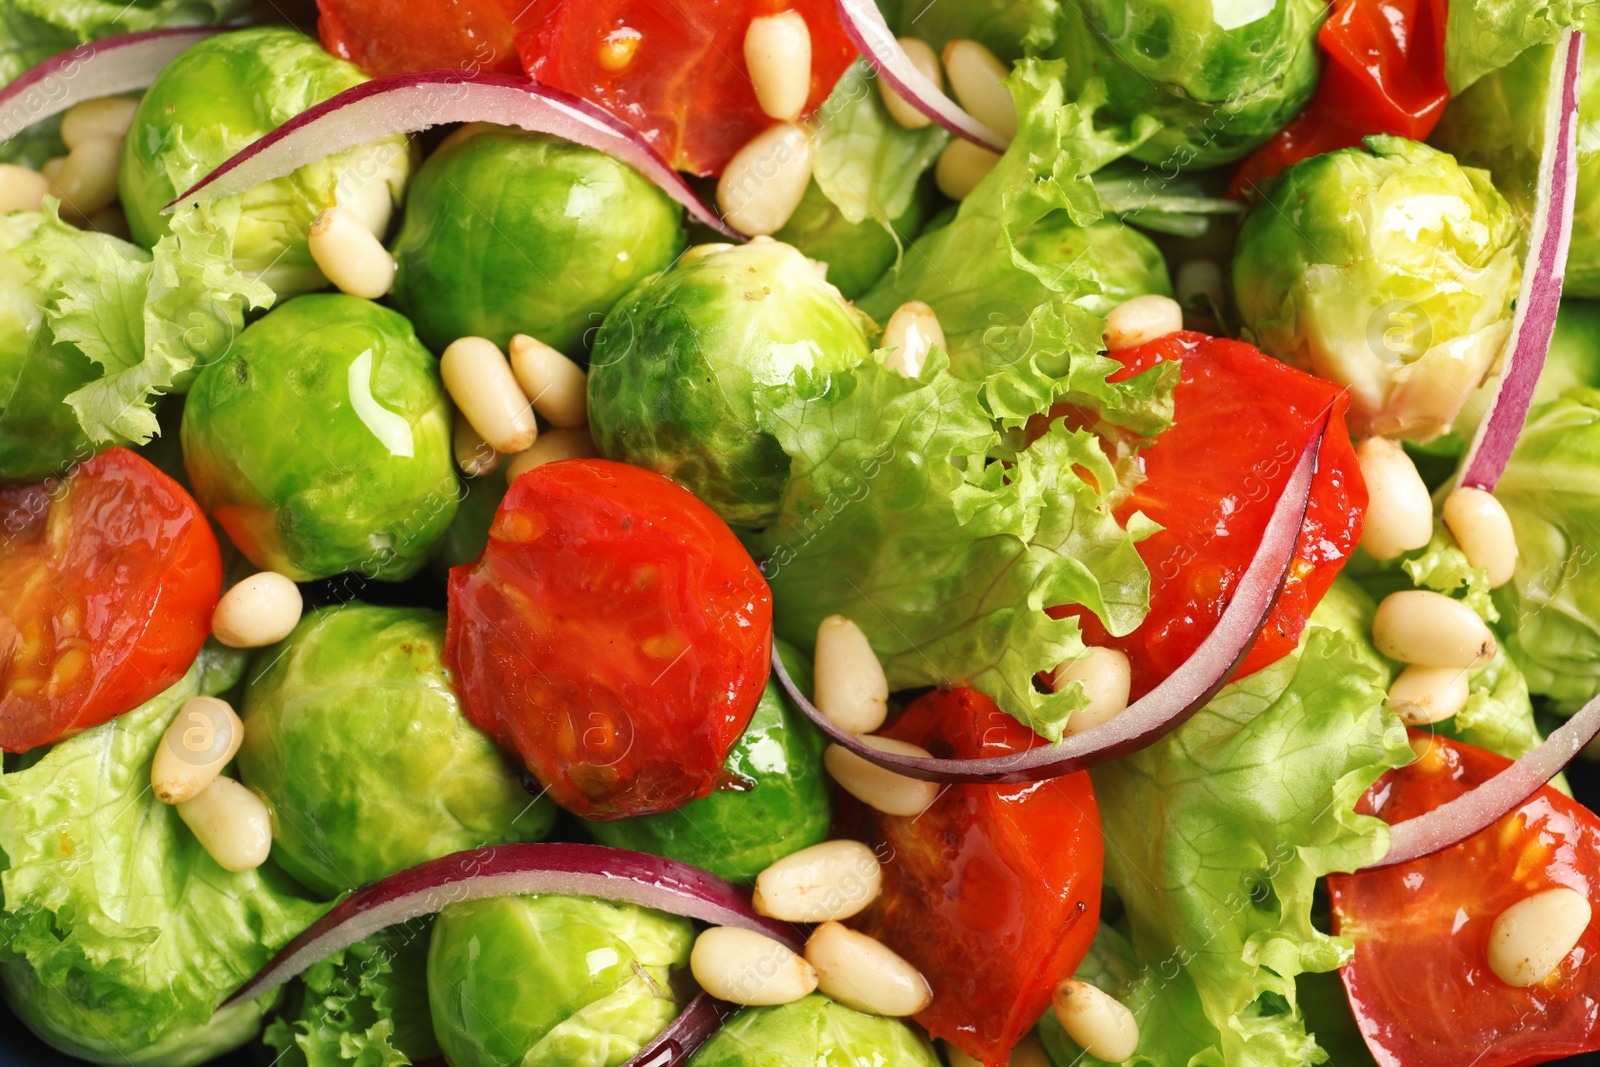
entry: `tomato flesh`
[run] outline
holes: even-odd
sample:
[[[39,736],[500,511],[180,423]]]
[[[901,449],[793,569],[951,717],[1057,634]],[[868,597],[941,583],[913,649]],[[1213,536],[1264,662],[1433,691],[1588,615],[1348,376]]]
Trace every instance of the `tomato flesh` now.
[[[850,923],[882,941],[922,971],[935,995],[930,1007],[916,1018],[929,1031],[992,1067],[1005,1064],[1011,1049],[1047,1009],[1054,983],[1072,973],[1087,952],[1098,922],[1103,851],[1097,805],[1088,775],[1082,772],[1038,783],[1005,786],[955,785],[946,788],[931,807],[913,819],[882,814],[841,793],[837,835],[860,840],[875,848],[883,865],[883,889],[875,903]],[[1043,741],[975,691],[956,688],[919,697],[883,735],[922,745],[936,756],[970,758],[1001,755],[1041,745]]]
[[[1125,365],[1112,379],[1121,380],[1173,359],[1181,364],[1172,425],[1138,454],[1144,479],[1115,511],[1122,522],[1140,511],[1163,527],[1136,547],[1151,574],[1151,605],[1145,621],[1129,635],[1112,637],[1093,614],[1080,608],[1051,610],[1054,616],[1077,615],[1087,643],[1119,648],[1131,659],[1133,696],[1146,693],[1190,657],[1213,628],[1254,555],[1276,503],[1305,444],[1327,420],[1305,520],[1285,587],[1239,674],[1244,675],[1269,665],[1294,649],[1307,620],[1359,542],[1367,495],[1344,418],[1349,396],[1340,388],[1264,355],[1246,343],[1182,331],[1112,355]]]
[[[1488,968],[1486,948],[1492,923],[1502,910],[1533,893],[1564,886],[1585,895],[1600,912],[1600,819],[1578,803],[1547,786],[1499,822],[1452,848],[1401,865],[1328,879],[1337,933],[1354,941],[1355,953],[1341,973],[1355,1018],[1378,1063],[1398,1067],[1523,1067],[1600,1048],[1600,923],[1591,922],[1574,949],[1547,979],[1523,990],[1506,985]],[[1507,759],[1476,747],[1414,732],[1412,737],[1432,744],[1417,762],[1387,774],[1364,797],[1356,809],[1393,823],[1422,814],[1474,788],[1511,764]]]
[[[643,468],[597,459],[548,463],[520,476],[503,499],[481,559],[450,571],[446,651],[468,718],[520,757],[557,803],[586,818],[615,819],[669,810],[706,795],[721,783],[726,753],[748,724],[769,674],[772,642],[770,590],[738,539],[709,508],[673,481]]]
[[[222,580],[220,551],[214,535],[195,502],[177,483],[131,451],[115,447],[85,462],[64,482],[0,490],[6,537],[0,540],[0,665],[0,751],[21,752],[71,736],[128,711],[173,685],[188,669],[208,635]]]
[[[458,69],[522,73],[513,38],[514,26],[501,0],[318,0],[320,16],[317,30],[328,52],[351,61],[373,76],[432,69]]]

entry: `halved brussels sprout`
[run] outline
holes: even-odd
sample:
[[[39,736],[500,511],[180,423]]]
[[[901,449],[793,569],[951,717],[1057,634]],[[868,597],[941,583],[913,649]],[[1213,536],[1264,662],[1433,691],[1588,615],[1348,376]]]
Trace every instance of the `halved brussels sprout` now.
[[[202,371],[188,396],[181,425],[185,464],[198,501],[253,563],[305,581],[354,570],[370,578],[400,580],[417,572],[450,523],[458,504],[449,410],[435,360],[417,340],[405,317],[365,300],[338,294],[313,294],[283,304],[243,331],[223,358]]]
[[[682,210],[670,197],[628,165],[598,151],[551,136],[502,127],[473,126],[451,139],[426,161],[413,184],[394,251],[398,265],[393,303],[413,320],[420,337],[437,352],[462,336],[484,336],[504,347],[516,333],[526,333],[574,357],[583,354],[586,335],[635,284],[667,266],[683,247]]]
[[[676,1016],[679,1006],[671,987],[671,972],[687,965],[694,934],[688,920],[632,905],[580,897],[546,895],[500,897],[451,905],[439,914],[432,936],[427,966],[429,997],[438,1042],[452,1067],[616,1067],[632,1058]]]
[[[1367,137],[1364,148],[1350,148],[1307,159],[1286,169],[1242,227],[1233,265],[1233,284],[1247,339],[1276,356],[1351,389],[1351,431],[1427,441],[1447,431],[1467,398],[1492,369],[1508,335],[1519,277],[1519,225],[1510,207],[1481,169],[1460,166],[1452,157],[1428,146],[1394,136]]]
[[[814,1064],[830,1067],[875,1067],[892,1064],[896,1067],[939,1067],[940,1061],[925,1038],[901,1020],[862,1014],[816,993],[795,1002],[776,1007],[746,1008],[707,1041],[689,1062],[689,1067],[789,1067]]]
[[[655,470],[684,484],[733,526],[760,527],[775,517],[789,470],[789,458],[774,438],[760,429],[763,389],[786,385],[803,372],[824,376],[854,366],[868,355],[867,321],[820,274],[815,264],[785,243],[760,239],[741,246],[703,245],[689,251],[671,269],[639,286],[608,315],[595,343],[588,383],[591,432],[603,456]]]
[[[318,103],[367,80],[356,66],[329,54],[318,42],[286,28],[263,27],[218,34],[195,45],[167,64],[143,98],[124,144],[120,181],[121,199],[135,241],[149,248],[171,230],[162,208],[244,147]],[[350,212],[381,238],[401,197],[412,166],[412,151],[406,137],[393,135],[304,166],[291,175],[265,182],[240,196],[241,213],[232,236],[234,266],[252,277],[259,277],[282,297],[319,289],[328,283],[311,259],[307,243],[309,225],[322,210],[336,205]]]

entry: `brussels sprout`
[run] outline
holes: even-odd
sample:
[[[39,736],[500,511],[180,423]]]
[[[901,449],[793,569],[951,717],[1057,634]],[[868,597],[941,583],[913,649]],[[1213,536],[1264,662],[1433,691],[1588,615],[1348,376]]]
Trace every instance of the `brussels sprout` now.
[[[1536,404],[1555,399],[1573,386],[1600,387],[1600,301],[1576,300],[1563,298],[1550,346],[1534,398]]]
[[[452,1067],[615,1067],[633,1057],[675,1017],[678,1007],[670,986],[670,972],[687,965],[694,933],[688,920],[631,905],[578,897],[551,895],[501,897],[449,905],[437,918],[429,950],[427,977],[436,1038]]]
[[[782,242],[757,240],[742,246],[699,245],[665,273],[636,287],[607,317],[596,339],[589,378],[590,427],[602,455],[661,472],[684,484],[733,526],[760,527],[775,517],[789,470],[789,457],[759,425],[762,389],[789,384],[801,371],[824,375],[850,368],[870,354],[864,327],[870,325],[798,251]]]
[[[136,1036],[145,1032],[147,1021],[140,1013],[97,1004],[91,1011],[64,991],[44,985],[32,965],[21,960],[0,960],[0,992],[11,1011],[41,1040],[66,1055],[111,1067],[193,1067],[241,1046],[255,1037],[276,996],[229,1006],[201,1025],[177,1023],[146,1043]]]
[[[504,347],[515,333],[527,333],[575,357],[583,352],[586,334],[636,283],[667,266],[683,247],[680,206],[631,167],[603,153],[555,137],[490,126],[446,143],[421,167],[408,198],[403,223],[393,250],[398,264],[393,303],[412,318],[420,337],[437,352],[461,336],[484,336]]]
[[[32,271],[7,253],[33,234],[42,219],[37,213],[0,216],[0,483],[37,481],[60,471],[74,459],[86,459],[98,449],[90,445],[65,397],[101,374],[88,357],[69,343],[53,343],[38,293],[31,285]]]
[[[432,562],[433,567],[444,570],[477,560],[487,546],[490,527],[509,486],[501,470],[480,477],[462,481],[457,511],[439,544],[438,551]]]
[[[1526,219],[1534,209],[1544,129],[1543,112],[1555,48],[1547,45],[1530,48],[1509,65],[1481,78],[1450,103],[1430,140],[1465,163],[1490,170],[1496,185]],[[1600,297],[1600,153],[1594,150],[1600,146],[1600,63],[1584,63],[1579,90],[1579,131],[1578,176],[1571,243],[1563,289],[1565,295]]]
[[[364,300],[338,294],[315,294],[284,303],[242,332],[224,358],[203,370],[187,398],[181,428],[185,464],[197,499],[252,562],[303,581],[355,570],[372,579],[399,580],[415,574],[446,529],[458,507],[449,411],[435,362],[401,315]]]
[[[811,259],[827,265],[827,279],[847,299],[856,299],[872,286],[895,261],[900,251],[896,236],[873,218],[852,224],[814,181],[785,226],[775,234],[775,239],[790,245]],[[913,197],[906,211],[891,223],[896,233],[905,241],[914,236],[926,214],[927,197],[919,195]]]
[[[121,200],[136,242],[150,248],[171,230],[161,212],[163,207],[245,146],[316,104],[367,80],[356,66],[330,55],[314,40],[284,28],[256,28],[215,35],[190,48],[167,65],[144,96],[125,142],[120,179]],[[381,237],[401,197],[413,163],[407,138],[393,135],[304,166],[290,175],[257,186],[240,197],[241,214],[233,235],[233,264],[251,277],[259,277],[283,297],[311,291],[328,284],[310,257],[307,240],[310,223],[324,209],[336,205],[351,212]]]
[[[1309,100],[1319,76],[1315,39],[1328,7],[1320,0],[1289,0],[1261,3],[1214,3],[1210,0],[1085,0],[1063,5],[1058,43],[1068,62],[1069,94],[1078,95],[1092,78],[1105,81],[1106,108],[1113,118],[1130,124],[1149,114],[1160,122],[1160,130],[1133,151],[1134,158],[1166,167],[1203,169],[1236,160],[1283,128]]]
[[[1243,226],[1233,264],[1234,291],[1247,337],[1266,351],[1351,390],[1351,430],[1426,441],[1448,430],[1465,400],[1490,371],[1508,335],[1519,276],[1519,229],[1514,213],[1481,169],[1459,166],[1452,157],[1427,146],[1396,137],[1368,137],[1365,148],[1350,148],[1307,159],[1288,168]]]
[[[664,856],[686,862],[737,882],[750,884],[761,870],[786,855],[826,839],[831,820],[828,782],[820,770],[824,737],[802,714],[790,707],[775,679],[770,679],[746,730],[728,754],[726,771],[748,783],[748,789],[720,791],[667,813],[585,825],[601,844]],[[786,664],[802,689],[810,689],[810,666],[796,649],[779,640]]]
[[[888,1063],[900,1067],[939,1067],[940,1061],[925,1038],[900,1020],[862,1014],[815,993],[796,1002],[780,1006],[744,1009],[708,1040],[689,1062],[689,1067],[789,1067],[800,1064],[815,1064],[830,1067],[877,1067]]]
[[[432,611],[351,604],[322,609],[307,615],[285,641],[259,654],[243,702],[245,737],[237,758],[241,779],[267,799],[274,815],[274,854],[281,866],[306,886],[328,897],[425,861],[480,845],[537,839],[548,833],[554,818],[553,805],[531,799],[490,740],[465,719],[442,660],[445,618]]]

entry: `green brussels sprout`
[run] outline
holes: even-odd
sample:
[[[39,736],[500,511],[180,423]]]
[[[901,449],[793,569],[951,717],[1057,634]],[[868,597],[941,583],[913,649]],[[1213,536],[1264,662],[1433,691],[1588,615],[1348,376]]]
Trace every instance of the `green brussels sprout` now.
[[[370,302],[340,294],[315,294],[284,303],[242,332],[222,359],[202,370],[186,401],[181,428],[185,464],[197,499],[252,562],[304,581],[354,570],[372,579],[399,580],[418,572],[458,508],[449,411],[436,364],[403,316]]]
[[[500,469],[480,477],[462,480],[458,509],[439,544],[437,553],[432,559],[432,567],[446,572],[451,568],[477,560],[487,546],[490,528],[509,485]]]
[[[538,839],[550,831],[554,806],[531,799],[491,741],[464,717],[443,660],[444,614],[425,610],[348,604],[309,613],[284,642],[260,653],[243,700],[244,739],[237,758],[241,779],[267,799],[273,815],[273,853],[281,866],[308,888],[330,897],[425,861],[481,845]]]
[[[1481,78],[1450,102],[1430,140],[1468,164],[1489,170],[1496,184],[1526,220],[1535,208],[1544,128],[1543,114],[1555,47],[1547,45],[1527,49],[1517,60]],[[1584,63],[1579,88],[1579,132],[1578,175],[1571,242],[1563,290],[1564,295],[1600,298],[1600,154],[1594,150],[1600,143],[1600,63]]]
[[[549,895],[499,897],[450,905],[438,915],[430,945],[426,973],[437,1041],[451,1067],[614,1067],[627,1061],[669,1024],[679,1010],[670,986],[670,973],[687,965],[694,934],[688,920],[632,905],[579,897]]]
[[[809,258],[827,265],[827,279],[847,299],[855,299],[867,291],[897,259],[900,249],[896,236],[873,218],[852,224],[813,180],[791,218],[774,236],[776,240],[791,245]],[[891,222],[894,231],[907,241],[914,236],[926,215],[928,198],[918,193],[911,200],[905,212]]]
[[[462,336],[484,336],[504,347],[516,333],[527,333],[572,356],[582,355],[586,334],[636,283],[668,266],[684,246],[680,206],[631,167],[603,153],[558,138],[507,128],[473,128],[442,146],[419,171],[408,198],[403,222],[394,249],[398,269],[392,302],[412,318],[420,337],[437,352]]]
[[[779,241],[759,240],[740,246],[702,245],[684,255],[670,270],[638,286],[607,317],[596,339],[588,382],[591,432],[602,455],[661,472],[688,487],[731,525],[759,528],[775,517],[789,471],[789,458],[773,437],[759,429],[759,392],[793,382],[799,371],[828,375],[848,368],[868,357],[867,322],[799,251]]]
[[[0,960],[0,991],[8,1007],[27,1028],[53,1048],[69,1056],[110,1067],[193,1067],[250,1042],[260,1032],[263,1018],[277,996],[233,1005],[220,1011],[203,1024],[176,1023],[148,1042],[136,1036],[147,1031],[148,1021],[140,1011],[98,1004],[89,1010],[66,991],[44,985],[33,966],[23,960]]]
[[[0,216],[0,483],[39,481],[98,451],[87,439],[72,409],[64,401],[66,396],[99,377],[100,371],[75,345],[53,342],[38,292],[32,287],[33,271],[7,253],[34,234],[43,217],[35,212]]]
[[[135,241],[150,248],[171,230],[161,212],[165,205],[246,146],[314,105],[368,80],[355,65],[330,55],[318,42],[289,29],[264,27],[219,34],[192,46],[167,65],[144,96],[125,142],[120,177],[121,200]],[[241,211],[233,236],[233,265],[250,276],[259,278],[283,297],[323,288],[328,283],[309,255],[308,226],[320,212],[334,205],[346,209],[381,237],[402,196],[413,162],[407,138],[393,135],[304,166],[288,176],[260,184],[239,197]]]
[[[1554,331],[1533,401],[1538,404],[1553,400],[1574,386],[1600,387],[1600,301],[1576,300],[1563,297]]]
[[[1448,431],[1465,400],[1493,367],[1508,335],[1520,272],[1518,222],[1484,171],[1458,165],[1451,155],[1395,136],[1367,137],[1364,148],[1345,149],[1310,158],[1286,169],[1242,227],[1232,267],[1234,290],[1246,337],[1268,352],[1351,390],[1351,431],[1426,441]]]
[[[939,1067],[940,1060],[924,1037],[900,1020],[863,1014],[815,993],[801,1000],[779,1006],[744,1009],[711,1037],[689,1061],[689,1067],[792,1067],[799,1064],[815,1064],[830,1067],[877,1067],[888,1063],[900,1067]]]
[[[1317,35],[1328,8],[1321,0],[1216,4],[1208,0],[1084,0],[1063,5],[1058,43],[1068,62],[1069,95],[1079,95],[1091,79],[1104,80],[1106,107],[1114,118],[1131,124],[1147,114],[1159,120],[1161,129],[1131,153],[1141,161],[1179,169],[1212,167],[1237,160],[1285,126],[1309,100],[1318,79]]]
[[[748,726],[730,751],[725,765],[728,772],[749,783],[749,789],[720,791],[672,811],[654,815],[585,825],[600,843],[677,859],[747,885],[766,867],[782,857],[826,839],[831,822],[830,787],[820,768],[824,737],[801,713],[790,707],[775,679],[770,679]],[[810,666],[798,651],[780,640],[778,644],[796,682],[806,690],[810,689]]]

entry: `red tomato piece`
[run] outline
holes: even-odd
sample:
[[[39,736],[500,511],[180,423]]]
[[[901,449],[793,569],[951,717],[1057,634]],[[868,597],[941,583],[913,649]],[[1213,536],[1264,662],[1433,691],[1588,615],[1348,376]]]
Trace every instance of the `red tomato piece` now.
[[[529,74],[537,80],[595,102],[635,128],[676,168],[700,175],[718,174],[737,150],[773,122],[759,107],[744,59],[743,40],[752,18],[793,9],[805,17],[812,43],[811,89],[805,111],[819,107],[857,54],[840,25],[834,0],[589,0],[503,0],[516,7],[517,45]]]
[[[0,750],[17,753],[71,736],[127,712],[171,686],[186,673],[208,635],[223,580],[218,542],[195,502],[182,487],[134,452],[115,447],[87,461],[63,482],[0,490],[5,533],[0,547]]]
[[[1125,365],[1112,379],[1123,380],[1165,361],[1181,363],[1173,424],[1138,454],[1144,479],[1115,511],[1122,522],[1141,511],[1164,528],[1136,548],[1151,573],[1151,607],[1143,624],[1125,637],[1112,637],[1093,614],[1079,607],[1051,609],[1053,617],[1078,616],[1087,644],[1117,647],[1130,657],[1133,697],[1142,696],[1190,657],[1219,620],[1233,588],[1249,565],[1279,496],[1304,445],[1325,419],[1329,425],[1320,447],[1310,501],[1288,580],[1261,635],[1238,673],[1242,676],[1272,664],[1295,648],[1307,619],[1359,542],[1367,496],[1344,418],[1349,396],[1340,388],[1264,355],[1248,344],[1185,331],[1111,354]],[[1073,416],[1067,408],[1051,412]]]
[[[927,1030],[992,1067],[1006,1065],[1010,1050],[1047,1009],[1054,984],[1072,973],[1088,951],[1098,923],[1103,852],[1098,810],[1089,776],[1082,772],[1038,783],[1002,786],[956,785],[947,787],[930,808],[914,818],[885,815],[841,793],[838,826],[841,835],[874,846],[883,864],[883,889],[875,903],[849,924],[876,937],[921,970],[934,992],[933,1004],[916,1018]],[[883,735],[919,744],[940,757],[976,758],[1006,754],[1046,743],[974,690],[956,689],[930,693],[915,701]]]
[[[1357,1022],[1378,1063],[1398,1067],[1522,1067],[1600,1049],[1600,923],[1591,922],[1576,946],[1548,978],[1526,989],[1507,986],[1487,966],[1487,943],[1493,921],[1505,908],[1535,893],[1562,886],[1584,895],[1600,911],[1600,819],[1582,805],[1547,786],[1499,822],[1452,848],[1403,864],[1352,875],[1331,875],[1328,880],[1337,933],[1354,941],[1354,957],[1340,972]],[[1419,761],[1386,775],[1368,791],[1356,809],[1393,823],[1425,813],[1479,785],[1509,765],[1510,760],[1476,747],[1414,732],[1412,737],[1432,744]]]
[[[1447,0],[1338,0],[1319,33],[1318,42],[1327,59],[1316,93],[1301,114],[1242,164],[1232,183],[1233,195],[1241,197],[1277,175],[1285,166],[1312,156],[1359,144],[1363,137],[1384,132],[1424,141],[1441,116],[1450,96],[1444,75]]]
[[[318,0],[320,37],[328,52],[351,61],[373,76],[430,69],[458,69],[519,74],[522,70],[513,39],[513,24],[501,0]]]
[[[450,571],[446,653],[469,719],[519,755],[557,803],[586,818],[615,819],[669,810],[708,794],[722,782],[724,758],[752,716],[769,674],[772,642],[770,590],[741,543],[715,513],[686,490],[659,474],[622,463],[585,459],[545,464],[517,478],[499,508],[481,559]]]

